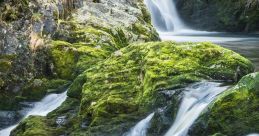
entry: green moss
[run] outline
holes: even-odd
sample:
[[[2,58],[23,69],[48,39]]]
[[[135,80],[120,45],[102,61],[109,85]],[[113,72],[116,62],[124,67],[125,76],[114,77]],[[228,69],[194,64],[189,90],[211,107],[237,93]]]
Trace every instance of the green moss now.
[[[49,123],[44,117],[38,116],[31,116],[21,122],[19,126],[13,131],[11,132],[11,136],[46,136],[61,135],[62,133],[63,132],[59,132],[58,129],[54,129],[48,126],[47,123]]]
[[[209,110],[204,113],[199,119],[194,127],[193,132],[189,132],[194,135],[210,135],[214,133],[220,132],[226,135],[244,135],[248,134],[252,132],[259,132],[259,114],[258,110],[259,106],[259,73],[253,73],[242,78],[238,84],[234,87],[220,95],[214,103],[210,105]]]
[[[6,60],[0,60],[0,72],[8,72],[10,69],[12,65],[11,66],[12,63],[10,61]]]
[[[2,8],[0,10],[1,14],[2,13],[0,17],[3,21],[9,22],[17,20],[23,16],[24,16],[24,13],[28,13],[29,15],[28,11],[29,13],[29,1],[27,0],[13,0],[7,3],[4,3]]]
[[[34,13],[32,16],[32,20],[35,21],[41,21],[43,16],[42,14],[38,13]]]
[[[21,96],[26,100],[35,101],[42,99],[47,93],[60,92],[64,91],[69,84],[70,83],[65,80],[55,79],[51,80],[45,79],[35,79],[29,83],[24,87],[23,87],[21,92],[22,92]]]
[[[108,58],[102,61],[97,62],[79,75],[69,88],[68,96],[73,97],[68,99],[62,106],[53,112],[47,117],[47,121],[53,122],[57,116],[65,115],[69,120],[67,124],[61,129],[73,135],[121,135],[141,119],[156,108],[164,106],[165,102],[161,92],[162,90],[181,87],[190,83],[206,79],[225,80],[231,80],[233,82],[244,75],[253,71],[253,67],[250,61],[231,51],[210,43],[186,43],[164,42],[149,42],[151,43],[132,44],[115,52]],[[69,44],[65,44],[79,54],[79,48],[82,53],[78,58],[83,57],[85,52],[86,61],[89,56],[88,50],[92,50],[91,46],[80,44]],[[172,108],[172,114],[177,112],[176,104],[179,104],[179,99],[175,98]],[[82,123],[86,123],[87,127],[81,127]],[[85,50],[81,50],[82,46],[87,46]],[[85,61],[76,61],[77,64]]]
[[[55,72],[56,72],[58,77],[65,79],[73,79],[74,77],[93,65],[97,62],[104,59],[107,55],[108,54],[105,50],[98,48],[89,46],[88,44],[80,43],[71,44],[67,42],[61,41],[53,41],[52,44],[51,54],[54,62]]]
[[[74,98],[80,99],[81,97],[81,93],[83,84],[86,82],[86,76],[85,78],[84,74],[82,74],[78,76],[73,82],[70,86],[67,94],[69,97]]]
[[[158,106],[156,102],[159,91],[168,88],[174,88],[186,84],[204,79],[229,80],[235,81],[237,70],[238,67],[240,70],[239,75],[242,76],[253,71],[253,67],[250,61],[233,52],[210,43],[182,43],[180,44],[172,42],[153,42],[155,43],[133,44],[114,53],[110,58],[87,70],[79,77],[85,76],[82,94],[82,97],[80,113],[83,117],[92,120],[89,130],[92,134],[94,129],[101,127],[103,129],[108,126],[114,128],[113,132],[119,132],[122,128],[118,126],[120,124],[110,124],[115,120],[120,120],[119,115],[128,115],[135,114],[142,115],[148,112]],[[110,122],[106,123],[104,118],[110,118]],[[121,121],[122,122],[132,123],[129,120]],[[77,88],[75,92],[80,93],[79,88]]]
[[[0,104],[0,110],[15,110],[19,109],[19,105],[15,98],[15,95],[14,94],[10,94],[3,92],[1,92],[0,95],[0,101],[1,99]]]
[[[77,56],[78,56],[77,52],[76,52],[74,47],[69,43],[62,41],[53,41],[52,44],[51,55],[54,62],[55,70],[55,72],[57,72],[58,77],[66,79],[72,79],[73,77],[73,72],[75,68],[76,63],[78,58]]]

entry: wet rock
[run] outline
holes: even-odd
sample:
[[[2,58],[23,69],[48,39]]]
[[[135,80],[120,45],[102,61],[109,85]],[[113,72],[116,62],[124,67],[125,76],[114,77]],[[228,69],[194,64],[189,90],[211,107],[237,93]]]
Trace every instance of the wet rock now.
[[[18,113],[14,111],[0,111],[0,129],[1,129],[5,128],[14,124],[21,119],[21,115]]]
[[[56,123],[58,126],[59,127],[64,126],[62,125],[66,125],[67,121],[67,117],[65,116],[61,116],[56,119]]]

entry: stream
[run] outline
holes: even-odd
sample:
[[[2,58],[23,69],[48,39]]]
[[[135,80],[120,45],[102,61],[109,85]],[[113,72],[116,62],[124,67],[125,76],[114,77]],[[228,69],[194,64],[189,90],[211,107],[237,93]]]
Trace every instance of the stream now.
[[[39,116],[45,116],[49,113],[57,108],[66,100],[67,96],[67,91],[64,92],[60,94],[50,94],[44,97],[41,101],[37,102],[30,103],[26,103],[27,106],[28,104],[28,108],[25,108],[18,112],[24,117],[22,119],[28,118],[27,117],[32,115]],[[21,121],[20,119],[16,124],[13,125],[8,127],[1,130],[0,131],[0,136],[9,136],[11,132]]]

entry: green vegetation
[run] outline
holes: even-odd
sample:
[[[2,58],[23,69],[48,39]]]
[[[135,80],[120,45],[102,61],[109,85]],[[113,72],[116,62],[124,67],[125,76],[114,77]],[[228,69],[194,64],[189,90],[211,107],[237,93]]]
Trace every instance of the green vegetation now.
[[[36,101],[41,99],[48,93],[59,92],[63,92],[68,87],[69,83],[68,81],[59,79],[47,80],[49,79],[35,79],[29,83],[22,88],[21,92],[22,92],[21,96],[20,96],[16,98],[32,101]]]
[[[210,43],[186,43],[164,42],[148,42],[150,43],[132,44],[115,52],[108,58],[99,62],[86,70],[76,78],[70,87],[68,95],[72,97],[67,100],[61,107],[51,113],[47,118],[48,121],[53,122],[57,116],[66,115],[69,123],[61,128],[64,132],[71,133],[71,135],[120,135],[134,125],[136,121],[142,118],[152,110],[165,104],[159,94],[161,90],[165,89],[181,87],[190,83],[205,79],[228,80],[236,81],[237,75],[241,77],[253,71],[253,67],[250,61],[231,51]],[[87,128],[80,127],[83,122],[87,122]],[[74,112],[78,113],[76,117]],[[17,128],[16,132],[20,132]]]
[[[48,122],[44,117],[38,116],[30,116],[30,117],[21,122],[17,129],[12,132],[11,136],[48,136],[61,135],[62,133],[63,132],[59,132],[58,129],[54,128],[52,128],[47,124],[52,122]],[[20,131],[17,131],[18,130]],[[54,132],[56,133],[53,133]]]

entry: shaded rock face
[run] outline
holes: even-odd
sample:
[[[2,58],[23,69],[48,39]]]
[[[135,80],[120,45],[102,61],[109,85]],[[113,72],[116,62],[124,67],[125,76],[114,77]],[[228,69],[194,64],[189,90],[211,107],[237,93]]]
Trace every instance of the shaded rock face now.
[[[53,78],[53,69],[51,59],[49,55],[48,47],[47,43],[58,28],[58,19],[66,19],[70,15],[73,10],[82,6],[82,1],[78,0],[71,1],[67,0],[48,1],[44,0],[31,1],[27,0],[6,0],[1,3],[0,10],[1,13],[0,18],[0,98],[4,99],[0,103],[0,105],[4,105],[7,103],[11,106],[0,107],[0,109],[8,109],[12,107],[14,101],[15,103],[14,96],[19,95],[19,91],[22,89],[25,84],[31,81],[35,78],[40,78],[44,77],[49,78]],[[10,100],[13,102],[9,102]]]
[[[254,32],[259,31],[259,15],[258,17],[259,11],[259,2],[256,0],[238,0],[234,1],[228,0],[177,0],[177,6],[180,15],[186,23],[196,29],[206,30],[213,31],[220,31],[243,32]]]
[[[0,129],[2,129],[9,125],[13,125],[12,124],[17,122],[21,117],[19,114],[19,113],[12,111],[0,111]]]
[[[240,136],[249,134],[255,132],[259,132],[259,114],[258,110],[259,104],[259,73],[254,73],[246,76],[242,78],[236,86],[227,91],[226,91],[217,98],[214,103],[211,104],[208,110],[203,113],[203,114],[196,122],[189,133],[192,135],[203,136],[212,135],[217,133],[224,135],[235,135]]]
[[[63,134],[78,135],[112,135],[114,136],[121,135],[126,132],[140,120],[144,118],[147,114],[152,112],[156,109],[166,106],[171,102],[170,108],[166,114],[175,115],[177,111],[178,104],[181,98],[181,90],[179,90],[171,96],[165,95],[167,89],[177,89],[194,82],[206,79],[227,80],[235,80],[237,66],[243,72],[239,72],[242,76],[253,71],[253,67],[250,61],[231,51],[209,43],[183,43],[179,44],[172,42],[148,42],[150,43],[132,44],[115,52],[107,59],[101,61],[87,69],[75,79],[69,90],[68,95],[71,97],[59,108],[47,116],[46,120],[36,119],[48,127],[43,129],[39,127],[23,123],[25,127],[31,129],[22,129],[18,127],[12,134],[31,134],[30,130],[34,129],[38,129],[43,131],[48,130],[52,130],[45,133],[50,133],[54,134],[60,132]],[[56,119],[62,116],[66,116],[66,123],[61,126],[50,125],[54,122],[56,125]],[[36,118],[29,118],[24,122],[34,122]],[[162,126],[151,126],[155,128]],[[58,126],[59,130],[56,130]]]

